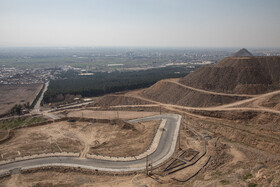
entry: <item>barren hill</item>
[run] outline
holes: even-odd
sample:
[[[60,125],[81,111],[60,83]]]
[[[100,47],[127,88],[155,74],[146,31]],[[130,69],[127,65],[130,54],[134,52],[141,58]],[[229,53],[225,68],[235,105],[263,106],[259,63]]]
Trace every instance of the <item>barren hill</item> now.
[[[227,57],[216,64],[202,67],[178,81],[170,81],[166,80],[157,82],[156,84],[147,89],[142,92],[142,96],[156,101],[171,104],[175,104],[183,106],[198,107],[204,107],[217,106],[234,102],[252,97],[253,95],[260,94],[280,89],[280,57],[255,57],[252,56],[248,57]]]
[[[241,49],[237,52],[232,55],[234,57],[246,57],[253,56],[252,53],[250,53],[247,49],[243,48]]]
[[[135,98],[128,97],[115,95],[108,95],[104,96],[95,101],[93,106],[104,107],[110,106],[123,105],[136,105],[151,104],[150,102],[142,100]]]
[[[208,66],[204,66],[200,68],[196,71],[188,75],[180,80],[180,83],[196,88],[218,92],[227,93],[252,94],[259,94],[278,89],[280,89],[280,57],[227,57],[216,64]]]
[[[224,104],[226,104],[245,99],[247,99],[247,97],[241,96],[231,96],[221,95],[217,94],[217,95],[209,93],[201,92],[184,87],[175,83],[163,80],[158,82],[152,86],[142,92],[142,95],[145,97],[156,101],[165,103],[170,104],[174,104],[183,106],[198,107],[205,107],[216,106]]]

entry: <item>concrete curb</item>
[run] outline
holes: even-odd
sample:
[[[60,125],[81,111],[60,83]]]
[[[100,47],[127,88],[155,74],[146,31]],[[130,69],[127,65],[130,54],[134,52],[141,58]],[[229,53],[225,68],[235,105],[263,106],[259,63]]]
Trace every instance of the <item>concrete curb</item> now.
[[[36,164],[31,165],[22,167],[20,163],[18,166],[6,167],[5,166],[1,172],[2,172],[7,168],[6,170],[12,170],[16,168],[19,168],[23,170],[35,168],[45,167],[60,166],[72,167],[88,169],[95,170],[114,172],[126,172],[137,171],[141,171],[145,170],[146,166],[146,162],[144,161],[139,162],[135,161],[135,158],[132,162],[131,160],[132,163],[126,166],[120,167],[113,167],[109,165],[105,166],[91,166],[86,164],[82,164],[85,162],[81,159],[78,159],[76,163],[68,163],[64,162],[61,160],[59,162]],[[153,163],[154,168],[160,165],[171,157],[175,150],[179,131],[181,122],[181,115],[169,114],[168,115],[164,115],[168,117],[172,117],[177,120],[175,125],[174,134],[172,134],[171,144],[169,144],[170,146],[167,153],[161,157],[157,158],[159,159],[153,162],[153,159],[148,161]],[[145,120],[154,119],[151,117],[146,117],[148,118],[144,118],[140,119],[141,121]],[[66,158],[60,157],[56,157],[59,159],[65,159]],[[160,116],[152,116],[156,117],[165,118],[159,115]],[[135,121],[140,121],[139,120],[132,120]],[[133,162],[134,160],[135,162],[134,164]],[[91,161],[94,162],[94,160]]]
[[[111,157],[107,156],[95,155],[87,154],[86,156],[87,158],[96,159],[104,160],[117,161],[129,161],[136,160],[144,158],[149,155],[153,153],[157,148],[162,134],[164,130],[164,126],[165,126],[167,120],[165,119],[163,119],[158,129],[156,134],[153,139],[152,143],[147,151],[144,152],[137,156],[131,157]]]

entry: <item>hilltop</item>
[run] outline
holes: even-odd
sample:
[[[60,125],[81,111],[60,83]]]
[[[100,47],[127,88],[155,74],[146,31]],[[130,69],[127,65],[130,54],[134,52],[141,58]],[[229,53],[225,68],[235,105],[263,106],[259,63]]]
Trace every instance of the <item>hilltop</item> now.
[[[246,57],[253,56],[253,54],[246,49],[244,48],[241,49],[232,55],[232,57]]]
[[[180,80],[180,83],[193,87],[217,92],[228,93],[251,94],[260,94],[275,90],[280,88],[280,57],[227,57],[214,65],[208,66],[204,66],[200,68],[196,71],[188,75]]]
[[[159,102],[184,106],[197,107],[206,107],[217,106],[247,99],[256,95],[261,94],[280,89],[280,57],[254,57],[250,52],[245,49],[242,49],[232,56],[226,58],[213,65],[207,65],[201,67],[195,71],[180,79],[174,80],[162,80],[142,92],[143,97]]]
[[[132,186],[139,185],[153,186],[162,185],[214,186],[228,185],[235,186],[280,186],[280,125],[280,92],[279,57],[263,57],[243,56],[239,53],[237,57],[231,56],[222,60],[215,65],[205,66],[182,78],[165,79],[160,81],[148,88],[119,92],[94,99],[92,102],[74,103],[61,106],[55,109],[39,108],[37,114],[44,121],[39,123],[22,123],[28,119],[35,120],[39,117],[25,117],[7,118],[1,121],[4,130],[0,131],[0,142],[2,155],[0,159],[0,183],[8,186],[12,184],[53,185],[77,186],[84,185]],[[123,166],[130,169],[139,168],[139,163],[145,163],[144,157],[149,164],[145,172],[103,171],[102,165],[111,162],[104,168],[113,170]],[[174,149],[173,155],[162,152],[169,159],[158,167],[153,155],[155,150],[159,152],[165,148],[169,150]],[[79,168],[71,167],[66,160],[73,159],[73,164],[79,164]],[[45,120],[42,116],[52,118],[52,120]],[[166,142],[172,143],[173,148],[169,147]],[[92,167],[96,161],[98,169]],[[135,166],[125,161],[135,162]],[[36,161],[31,159],[40,159],[40,163]],[[117,165],[112,166],[113,160]],[[32,166],[25,167],[28,163]],[[15,170],[21,170],[18,174]],[[80,178],[84,179],[81,184]],[[41,162],[45,163],[43,168]]]

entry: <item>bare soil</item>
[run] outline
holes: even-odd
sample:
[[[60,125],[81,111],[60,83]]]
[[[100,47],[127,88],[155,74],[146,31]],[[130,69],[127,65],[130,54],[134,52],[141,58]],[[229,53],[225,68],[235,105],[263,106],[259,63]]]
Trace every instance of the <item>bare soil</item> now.
[[[4,140],[8,137],[9,134],[7,130],[0,130],[0,142]]]
[[[14,175],[10,178],[0,179],[1,186],[5,187],[15,186],[50,186],[73,187],[96,186],[109,186],[107,187],[116,186],[122,187],[125,186],[140,186],[146,184],[150,186],[158,185],[157,182],[152,179],[144,174],[135,175],[127,176],[111,176],[107,175],[99,176],[101,175],[84,174],[80,172],[70,171],[40,171],[40,172],[25,174],[18,174]]]
[[[195,107],[204,107],[217,106],[234,102],[246,99],[249,97],[240,96],[236,96],[222,95],[216,94],[216,95],[205,92],[203,92],[197,91],[169,81],[160,81],[143,91],[142,94],[145,98],[151,99],[159,102],[184,106]]]
[[[280,129],[278,123],[280,119],[280,116],[271,114],[263,113],[257,113],[253,117],[247,113],[241,114],[243,113],[238,113],[241,118],[233,120],[223,119],[208,118],[204,119],[200,119],[194,118],[192,123],[198,128],[205,129],[214,133],[219,136],[231,141],[241,143],[267,152],[276,155],[280,155]],[[231,111],[228,117],[234,116]],[[247,119],[243,119],[247,116]]]
[[[178,186],[259,186],[280,186],[280,140],[279,91],[261,95],[253,95],[267,92],[272,90],[279,89],[280,74],[279,57],[257,57],[235,58],[230,57],[223,60],[215,65],[202,67],[196,72],[190,74],[179,82],[169,81],[160,81],[148,89],[132,91],[116,96],[109,96],[110,103],[106,101],[106,96],[97,101],[104,110],[79,109],[63,111],[56,113],[62,116],[117,119],[131,119],[158,114],[158,107],[156,112],[135,111],[144,110],[144,106],[153,107],[160,106],[160,114],[162,110],[182,114],[183,118],[176,151],[167,162],[151,171],[152,175],[148,177],[143,174],[135,174],[128,176],[112,176],[112,174],[104,175],[98,172],[93,175],[82,171],[64,170],[52,170],[35,172],[28,174],[18,174],[11,177],[0,179],[2,185],[12,185],[63,186]],[[80,127],[70,127],[58,129],[50,134],[61,134],[66,138],[78,141],[80,146],[78,146],[82,158],[88,153],[103,154],[111,156],[124,156],[134,154],[139,149],[143,152],[152,140],[145,140],[154,133],[157,123],[147,124],[127,124],[123,122],[108,124],[91,124],[83,122]],[[184,163],[186,159],[190,159],[194,154],[194,152],[198,152],[198,156],[184,164],[194,164],[170,175],[166,170],[168,165]],[[35,131],[32,139],[38,139],[48,141],[47,135]],[[185,183],[176,182],[173,178],[184,180],[194,175],[192,179]],[[14,144],[9,147],[5,146],[5,151],[18,150],[13,148]],[[195,108],[182,106],[198,106]],[[115,107],[110,111],[110,105]],[[127,109],[124,105],[130,105]],[[136,105],[142,105],[138,109]],[[207,108],[197,108],[202,106]],[[68,136],[64,135],[68,131]],[[135,139],[136,135],[140,139]]]
[[[0,96],[1,94],[0,101],[0,115],[3,114],[7,113],[15,104],[24,104],[28,102],[31,104],[39,92],[42,86],[42,84],[30,84],[28,85],[0,85]]]
[[[135,111],[104,111],[88,110],[80,109],[78,110],[74,110],[67,112],[67,117],[83,117],[87,118],[104,119],[124,119],[124,120],[140,118],[156,115],[159,113],[157,112],[153,112]]]
[[[16,174],[9,177],[0,179],[0,183],[4,186],[35,186],[177,186],[225,186],[247,186],[251,185],[270,186],[280,186],[280,166],[279,157],[272,156],[265,151],[260,150],[244,144],[230,142],[223,138],[218,134],[214,134],[206,129],[202,124],[210,122],[204,121],[198,121],[198,119],[188,116],[183,121],[180,132],[180,149],[176,148],[176,152],[172,157],[172,159],[159,168],[154,168],[152,172],[153,176],[149,177],[144,174],[134,174],[126,176],[121,174],[116,175],[108,174],[96,173],[80,171],[76,169],[56,169],[40,170],[36,172],[21,174]],[[169,175],[164,170],[168,165],[184,151],[198,151],[200,156],[203,152],[204,138],[205,134],[214,137],[207,141],[207,154],[202,158],[193,166],[184,169],[173,174]],[[196,173],[205,163],[211,155],[211,160],[203,170],[196,176],[186,183],[178,183],[171,178],[185,179]],[[185,159],[191,158],[191,154],[186,154]],[[216,121],[221,122],[221,119],[216,119]]]
[[[133,156],[144,152],[152,142],[154,135],[161,121],[153,121],[134,124],[130,124],[120,120],[114,120],[109,123],[104,123],[78,122],[80,121],[73,122],[63,121],[30,128],[23,128],[15,130],[13,138],[1,144],[0,151],[1,155],[0,160],[4,160],[24,156],[36,154],[62,152],[69,152],[80,153],[81,157],[85,157],[87,153],[96,154],[107,156]]]
[[[203,66],[194,72],[181,79],[180,82],[186,85],[197,88],[213,91],[227,93],[252,94],[260,94],[279,89],[280,77],[280,57],[254,57],[242,58],[228,57],[213,65],[207,66]]]
[[[100,98],[96,100],[92,106],[106,107],[110,106],[125,105],[140,105],[151,104],[150,102],[142,100],[135,98],[128,97],[120,95],[107,95],[105,96]],[[89,106],[91,106],[90,104]]]
[[[88,153],[91,154],[95,154],[108,156],[117,157],[136,156],[146,151],[151,144],[154,137],[161,121],[157,120],[155,121],[132,123],[133,129],[129,127],[123,127],[121,131],[119,125],[109,125],[105,126],[103,125],[96,131],[96,135],[91,143]]]
[[[268,98],[262,102],[261,101],[261,106],[271,108],[278,110],[280,110],[280,94],[275,95],[273,96]]]
[[[4,158],[0,157],[1,160],[4,160],[23,156],[27,156],[35,154],[49,153],[60,152],[80,152],[82,148],[82,143],[77,134],[81,128],[85,123],[79,122],[74,124],[67,122],[63,121],[61,122],[53,123],[45,125],[33,127],[29,128],[30,127],[18,129],[14,131],[14,136],[8,141],[2,144],[1,143],[0,152],[3,157]]]

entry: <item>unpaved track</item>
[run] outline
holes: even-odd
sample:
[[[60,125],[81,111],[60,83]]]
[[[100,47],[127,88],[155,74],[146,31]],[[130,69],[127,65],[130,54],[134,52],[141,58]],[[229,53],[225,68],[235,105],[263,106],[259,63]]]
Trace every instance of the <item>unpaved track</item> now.
[[[199,92],[200,92],[213,95],[229,96],[233,96],[236,97],[234,96],[245,97],[254,97],[258,95],[254,95],[240,94],[232,94],[222,93],[210,91],[196,88],[185,85],[178,82],[178,79],[168,79],[166,80],[162,80],[160,81],[166,82],[173,83],[178,85],[189,89],[192,90]]]
[[[259,106],[258,107],[258,108],[243,107],[239,107],[233,108],[235,107],[228,107],[231,106],[239,106],[241,102],[242,103],[245,103],[253,101],[257,99],[258,98],[251,98],[246,100],[242,100],[242,102],[238,101],[237,103],[233,103],[229,105],[223,105],[215,107],[189,107],[177,105],[162,103],[145,98],[139,95],[131,96],[133,95],[129,96],[126,97],[134,97],[140,99],[141,99],[152,102],[158,105],[159,106],[165,107],[169,109],[171,109],[175,111],[185,112],[187,111],[182,111],[179,109],[192,110],[211,111],[256,111],[273,113],[280,114],[280,111],[272,109]],[[135,107],[140,106],[138,105],[120,105],[117,107]],[[273,94],[279,94],[280,92],[280,91],[278,91]],[[266,95],[263,95],[259,97],[266,97]],[[142,106],[150,106],[148,105],[140,105]],[[151,105],[154,106],[156,105]]]
[[[174,111],[180,111],[180,110],[181,109],[190,110],[221,111],[253,111],[266,112],[280,114],[280,111],[274,109],[263,107],[258,104],[266,98],[275,95],[280,94],[280,90],[258,95],[254,95],[234,94],[226,94],[207,91],[189,87],[177,82],[177,80],[176,80],[170,79],[172,80],[162,80],[169,82],[174,83],[187,88],[201,92],[216,95],[234,96],[238,96],[253,97],[232,103],[219,106],[211,107],[190,107],[163,103],[146,98],[141,95],[141,90],[132,92],[129,93],[129,92],[121,96],[130,97],[131,97],[143,100],[153,103],[157,105],[165,107]],[[246,104],[251,102],[253,102],[253,107],[240,107],[241,105]],[[135,107],[138,105],[123,105],[126,106]],[[187,111],[182,111],[180,112],[185,112]]]
[[[275,91],[264,94],[259,95],[253,98],[247,99],[240,101],[235,102],[233,103],[220,106],[217,108],[228,108],[235,107],[245,104],[252,102],[254,102],[253,107],[262,107],[258,104],[266,98],[271,96],[280,94],[280,90],[276,90],[278,91]],[[262,108],[264,108],[263,106]]]

